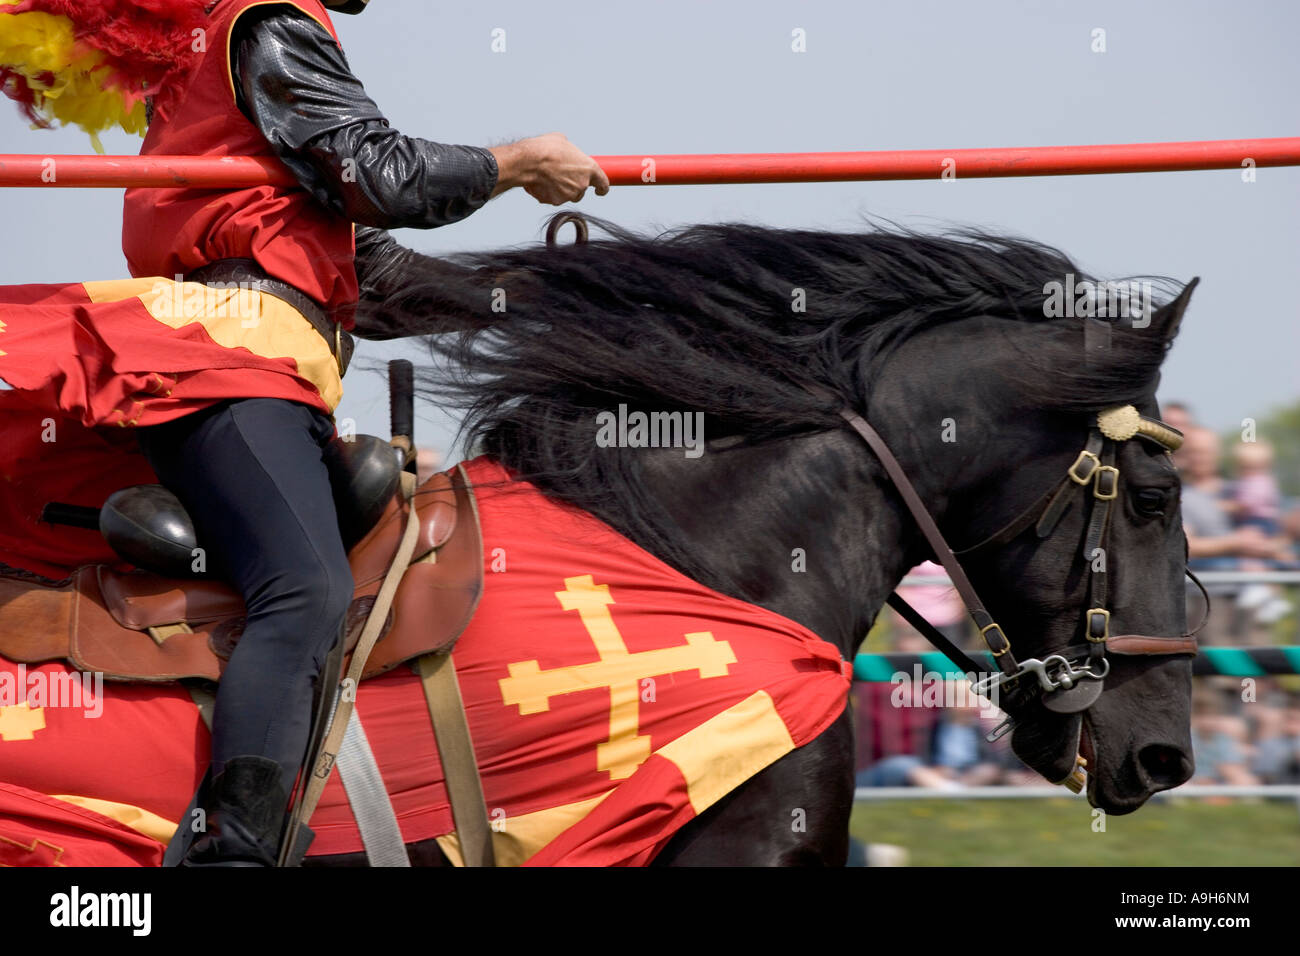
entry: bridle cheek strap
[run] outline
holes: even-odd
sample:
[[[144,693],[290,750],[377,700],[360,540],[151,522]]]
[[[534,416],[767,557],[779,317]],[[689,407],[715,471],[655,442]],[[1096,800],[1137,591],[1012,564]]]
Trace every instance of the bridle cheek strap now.
[[[984,639],[1000,671],[1009,678],[1020,671],[1004,632],[984,607],[960,564],[900,464],[878,432],[859,414],[844,408],[840,414],[865,441],[881,462],[892,482],[934,553],[937,560],[944,568]],[[921,618],[896,592],[888,599],[894,608],[907,607],[916,618]],[[958,652],[964,666],[970,665],[977,672],[981,669],[963,653]],[[955,649],[949,640],[942,639],[938,646]],[[936,630],[929,628],[935,633],[925,635],[933,642]]]

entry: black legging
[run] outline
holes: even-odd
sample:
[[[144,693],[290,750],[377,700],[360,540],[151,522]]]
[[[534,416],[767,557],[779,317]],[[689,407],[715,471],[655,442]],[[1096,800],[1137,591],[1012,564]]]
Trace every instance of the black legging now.
[[[220,574],[243,595],[248,613],[246,626],[225,671],[216,697],[212,738],[212,775],[220,773],[227,759],[242,755],[266,756],[281,764],[286,793],[290,792],[304,758],[310,730],[314,689],[324,663],[340,634],[353,591],[353,581],[341,538],[322,449],[334,433],[330,418],[306,405],[279,399],[245,399],[226,402],[166,424],[139,429],[140,445],[162,484],[178,496],[191,515],[210,570]]]

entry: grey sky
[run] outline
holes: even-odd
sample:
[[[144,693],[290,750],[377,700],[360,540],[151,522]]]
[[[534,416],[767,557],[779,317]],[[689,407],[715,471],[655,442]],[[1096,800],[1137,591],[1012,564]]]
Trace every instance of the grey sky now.
[[[591,154],[946,148],[1245,138],[1296,135],[1300,6],[1280,0],[1249,5],[1179,2],[699,2],[430,3],[423,0],[375,0],[366,16],[336,18],[353,68],[397,129],[424,138],[487,145],[558,129]],[[919,226],[971,224],[1017,233],[1060,246],[1086,269],[1105,276],[1158,274],[1203,280],[1166,369],[1161,397],[1186,399],[1206,423],[1223,429],[1297,399],[1300,340],[1294,287],[1300,240],[1300,168],[1258,170],[1256,183],[1244,184],[1238,171],[944,182],[614,188],[604,199],[589,195],[579,208],[632,227],[655,228],[726,219],[844,231],[871,213]],[[78,281],[126,276],[120,245],[120,190],[4,190],[0,196],[7,236],[1,283]],[[534,243],[550,210],[516,189],[458,224],[429,232],[404,231],[401,240],[430,254]],[[15,110],[0,116],[0,152],[80,153],[90,149],[81,132],[29,132]],[[387,436],[387,393],[377,375],[353,374],[339,412],[369,432]],[[418,441],[445,446],[449,432],[432,408],[422,408]],[[121,134],[104,137],[109,153],[137,153],[140,141]],[[363,343],[362,359],[412,352]],[[793,29],[806,30],[807,53],[791,52]],[[1105,29],[1106,53],[1091,52],[1093,29]],[[492,53],[492,30],[505,30],[506,52]]]

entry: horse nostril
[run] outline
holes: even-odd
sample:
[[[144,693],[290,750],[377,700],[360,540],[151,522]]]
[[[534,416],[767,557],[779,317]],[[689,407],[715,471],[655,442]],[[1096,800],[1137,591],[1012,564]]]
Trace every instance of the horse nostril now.
[[[1137,758],[1150,784],[1157,790],[1169,789],[1180,785],[1188,780],[1192,774],[1191,762],[1179,748],[1163,745],[1150,745],[1141,749]]]

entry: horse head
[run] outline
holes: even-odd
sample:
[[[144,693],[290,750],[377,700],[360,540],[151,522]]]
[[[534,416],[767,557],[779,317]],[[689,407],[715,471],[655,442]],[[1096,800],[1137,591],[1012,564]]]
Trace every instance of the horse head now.
[[[1003,692],[1002,704],[1014,717],[1013,748],[1024,762],[1053,782],[1065,782],[1075,769],[1076,751],[1086,761],[1089,802],[1111,814],[1131,813],[1157,792],[1179,786],[1193,774],[1189,723],[1193,642],[1186,632],[1186,544],[1179,513],[1179,480],[1170,456],[1182,437],[1159,422],[1154,395],[1160,361],[1174,337],[1196,281],[1163,307],[1126,322],[1099,322],[1092,317],[1023,322],[975,318],[917,335],[899,348],[874,388],[869,415],[879,422],[924,422],[910,435],[882,427],[929,491],[925,494],[975,591],[996,624],[989,647],[998,653],[1004,634],[1012,656],[1022,662],[1014,680],[995,674],[983,687]]]

